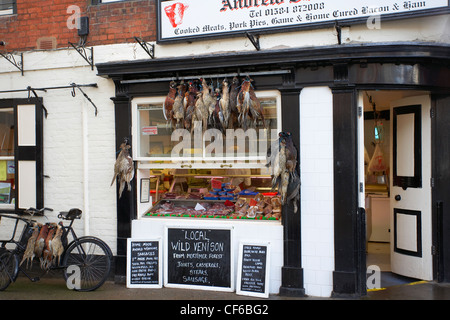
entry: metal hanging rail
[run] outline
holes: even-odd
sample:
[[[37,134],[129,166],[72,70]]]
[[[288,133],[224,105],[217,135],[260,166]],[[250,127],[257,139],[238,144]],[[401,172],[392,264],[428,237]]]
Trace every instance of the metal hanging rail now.
[[[119,82],[122,84],[140,83],[166,81],[195,79],[202,78],[218,78],[225,77],[242,76],[243,74],[247,76],[265,75],[284,74],[290,74],[292,70],[275,70],[273,71],[250,72],[242,73],[238,72],[234,73],[214,74],[197,75],[185,76],[167,77],[157,78],[145,79],[127,80],[123,80]]]
[[[29,86],[25,89],[20,89],[0,91],[0,93],[28,92],[28,98],[30,98],[32,92],[36,98],[40,98],[35,91],[42,91],[47,92],[48,90],[63,89],[72,89],[72,96],[75,97],[76,93],[75,89],[78,89],[84,96],[93,106],[95,109],[95,117],[98,113],[98,110],[96,106],[86,93],[80,88],[85,87],[93,87],[98,88],[97,83],[87,84],[80,84],[72,83],[67,86],[58,86],[50,87],[34,88]],[[48,115],[48,112],[44,105],[42,104],[45,114],[46,119]]]

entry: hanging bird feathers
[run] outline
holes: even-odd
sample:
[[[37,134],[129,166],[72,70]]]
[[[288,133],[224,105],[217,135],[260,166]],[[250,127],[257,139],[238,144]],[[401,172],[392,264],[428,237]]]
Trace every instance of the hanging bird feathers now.
[[[27,268],[32,265],[33,260],[35,256],[35,246],[40,230],[39,224],[35,224],[33,227],[33,232],[31,236],[28,240],[26,248],[22,259],[20,263],[21,266],[25,260],[26,262],[27,260]]]
[[[212,93],[212,91],[211,87],[207,84],[205,79],[201,79],[202,81],[202,96],[203,102],[205,106],[208,110],[208,120],[207,124],[214,128],[214,116],[213,116],[216,104],[216,99],[215,94]]]
[[[177,91],[176,84],[174,81],[171,81],[169,87],[169,92],[167,95],[163,104],[163,114],[165,119],[169,122],[171,122],[173,117],[173,111],[172,111]]]
[[[47,238],[49,229],[47,224],[46,224],[41,227],[41,228],[35,244],[34,250],[35,256],[36,257],[40,258],[42,255],[45,245],[45,239]]]
[[[63,233],[63,229],[61,225],[59,223],[56,228],[55,236],[54,237],[52,241],[52,248],[51,246],[52,253],[52,257],[53,261],[59,265],[61,256],[64,250],[64,249],[61,238]]]
[[[297,166],[297,150],[294,145],[291,134],[284,132],[280,132],[279,139],[273,142],[268,151],[267,158],[267,162],[266,166],[272,169],[271,175],[272,177],[272,189],[278,188],[281,198],[281,203],[284,204],[288,202],[292,202],[294,206],[294,212],[298,212],[298,207],[297,203],[300,196],[300,179]]]
[[[48,270],[52,264],[53,257],[52,252],[52,243],[55,232],[55,225],[51,225],[50,224],[48,233],[46,238],[45,241],[44,249],[42,253],[42,257],[40,257],[40,263],[41,269],[46,270]]]
[[[229,89],[228,82],[229,81],[225,80],[222,83],[222,94],[220,98],[219,103],[220,108],[223,115],[223,121],[222,125],[224,129],[230,128],[229,127],[229,122],[231,113],[230,106],[230,102]]]
[[[116,160],[114,167],[114,176],[111,183],[111,187],[117,177],[119,181],[119,197],[121,197],[123,192],[125,188],[125,184],[129,185],[128,186],[128,191],[132,190],[131,189],[131,181],[134,177],[134,163],[130,155],[129,150],[132,147],[125,142],[120,145],[121,150]]]
[[[176,127],[177,129],[182,128],[184,128],[184,123],[185,113],[184,102],[186,90],[186,84],[182,81],[177,87],[177,95],[175,98],[173,105],[173,115],[176,122]]]

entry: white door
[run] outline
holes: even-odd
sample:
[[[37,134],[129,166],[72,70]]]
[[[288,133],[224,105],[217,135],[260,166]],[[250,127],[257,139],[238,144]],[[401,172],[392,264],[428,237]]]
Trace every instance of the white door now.
[[[432,280],[432,255],[431,251],[432,241],[431,196],[431,141],[430,96],[421,96],[411,97],[391,102],[391,145],[392,151],[390,168],[391,238],[391,272],[410,277],[425,280]]]

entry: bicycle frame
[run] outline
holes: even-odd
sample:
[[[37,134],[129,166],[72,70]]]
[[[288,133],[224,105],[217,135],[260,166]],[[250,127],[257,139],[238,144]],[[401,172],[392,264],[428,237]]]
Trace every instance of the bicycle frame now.
[[[41,267],[44,275],[50,270],[65,269],[72,265],[78,266],[88,271],[81,273],[81,275],[87,285],[76,289],[79,291],[91,291],[96,289],[104,283],[109,275],[113,256],[109,246],[99,238],[88,236],[78,237],[73,227],[74,220],[80,218],[81,214],[81,210],[75,208],[67,212],[61,212],[58,216],[61,220],[58,224],[59,230],[62,230],[61,239],[63,250],[62,254],[56,259],[44,260],[40,257]],[[2,280],[2,291],[8,287],[10,283],[15,281],[19,272],[21,272],[29,279],[33,282],[40,280],[40,276],[33,277],[20,265],[24,261],[23,256],[27,249],[30,237],[35,230],[36,225],[38,222],[34,220],[0,213],[0,219],[5,218],[15,219],[11,239],[0,239],[0,254],[4,257],[5,253],[10,255],[7,260],[2,259],[0,262],[2,266],[1,270],[10,279],[9,283]],[[16,240],[20,220],[25,223],[19,240]],[[92,264],[91,259],[93,255],[96,255],[98,249],[98,256],[107,258],[101,258]],[[15,248],[6,248],[8,244],[15,245]],[[62,220],[71,220],[66,226]],[[68,281],[69,277],[64,270],[64,276]],[[7,268],[9,266],[15,269],[10,272]],[[48,228],[54,228],[56,224],[52,224]],[[15,259],[10,266],[11,259]],[[53,211],[52,209],[44,208],[44,209]],[[82,258],[79,260],[78,254]],[[18,259],[23,259],[20,263]],[[28,260],[27,265],[26,269],[28,269]],[[28,255],[25,259],[29,259]],[[100,265],[96,265],[99,261]]]
[[[32,223],[37,221],[27,219],[25,218],[12,216],[7,214],[0,214],[0,222],[2,218],[7,218],[16,220],[15,221],[14,226],[11,238],[9,239],[1,240],[0,238],[1,248],[6,249],[6,245],[8,244],[12,244],[16,245],[16,247],[13,251],[17,251],[17,246],[21,249],[19,250],[24,250],[26,245],[25,243],[25,247],[21,242],[22,238],[27,227],[31,226],[31,222]],[[15,240],[16,235],[18,226],[20,221],[24,222],[25,223],[24,228],[20,237],[19,241]]]

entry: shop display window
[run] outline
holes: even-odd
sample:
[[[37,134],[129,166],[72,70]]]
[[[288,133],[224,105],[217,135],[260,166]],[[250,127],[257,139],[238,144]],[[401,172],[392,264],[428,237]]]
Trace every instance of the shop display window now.
[[[138,211],[139,217],[172,217],[279,221],[281,217],[281,207],[280,198],[276,191],[272,191],[272,180],[270,168],[266,167],[267,153],[274,140],[278,140],[281,126],[281,96],[277,90],[269,91],[254,91],[241,98],[246,100],[252,95],[254,106],[259,112],[248,111],[246,118],[242,117],[244,108],[240,104],[233,115],[229,116],[227,125],[221,118],[196,119],[191,120],[189,106],[184,105],[184,118],[180,120],[168,112],[167,104],[167,96],[134,98],[132,102],[133,144],[133,159],[137,161]],[[221,95],[217,93],[217,105],[214,111],[209,110],[209,115],[221,110],[219,103]],[[171,97],[182,96],[179,91]]]
[[[236,120],[235,125],[230,124],[226,129],[211,127],[208,123],[205,130],[201,121],[196,121],[197,127],[186,127],[183,123],[180,127],[164,117],[164,96],[144,98],[137,98],[133,100],[133,156],[134,160],[146,163],[151,167],[162,167],[167,166],[185,168],[203,168],[222,164],[222,168],[247,167],[260,167],[265,164],[267,151],[273,141],[277,139],[280,126],[280,96],[278,91],[262,91],[256,93],[263,112],[264,120],[259,119],[255,121],[251,120],[247,128],[243,128]]]

